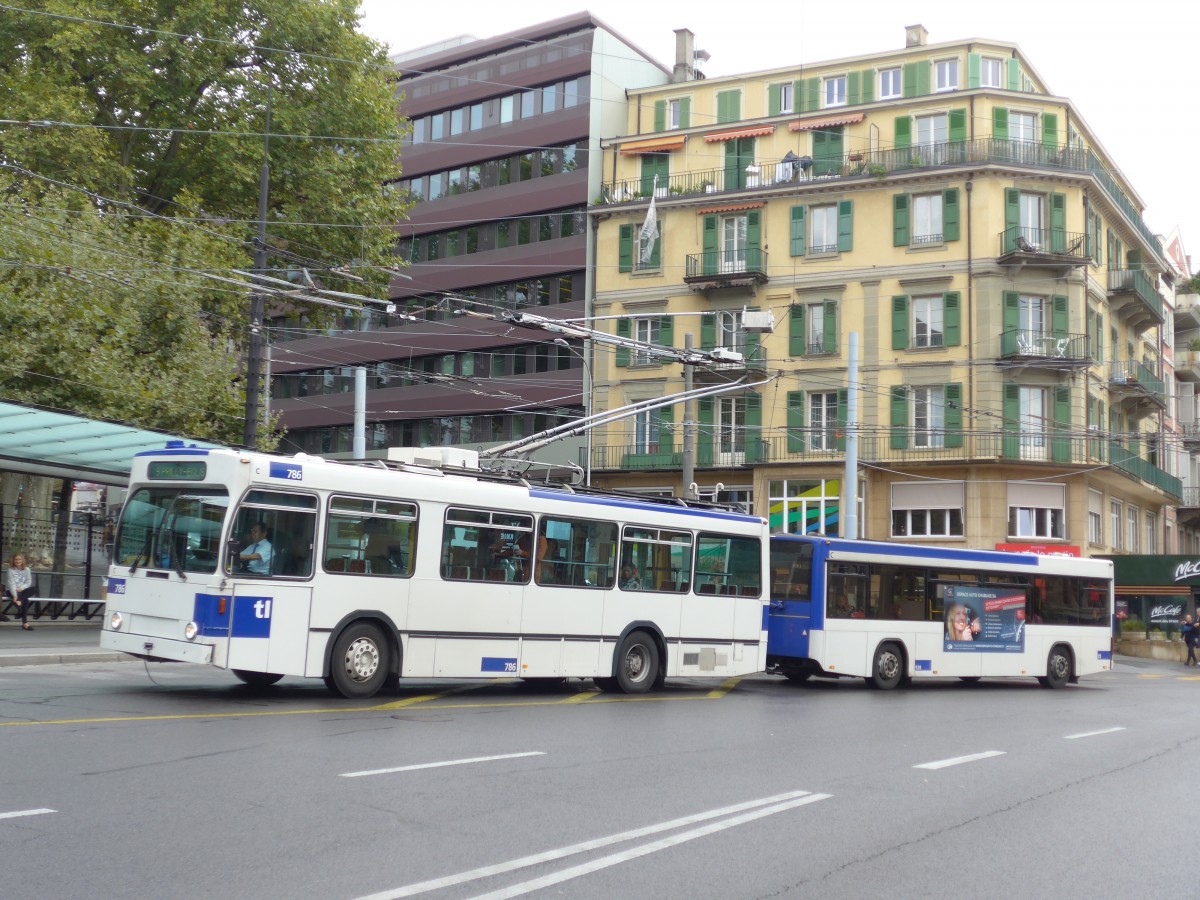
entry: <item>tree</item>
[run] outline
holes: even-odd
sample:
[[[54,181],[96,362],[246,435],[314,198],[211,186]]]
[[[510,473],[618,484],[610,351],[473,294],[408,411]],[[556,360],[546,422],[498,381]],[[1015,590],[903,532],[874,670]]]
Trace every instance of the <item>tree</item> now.
[[[229,408],[230,361],[245,345],[246,294],[187,274],[196,267],[220,274],[250,265],[268,101],[271,109],[268,265],[282,272],[301,264],[343,291],[376,292],[388,276],[376,266],[392,262],[392,227],[404,214],[405,200],[384,186],[398,175],[397,150],[402,128],[396,114],[392,70],[381,47],[357,32],[356,0],[100,0],[29,0],[28,12],[0,11],[0,110],[21,125],[0,127],[0,164],[19,177],[14,198],[47,229],[83,228],[90,237],[87,283],[69,278],[65,238],[46,248],[25,241],[19,255],[0,253],[0,276],[16,293],[0,300],[5,319],[36,339],[0,383],[5,394],[156,427],[172,422],[191,434],[235,440],[223,419],[204,414]],[[113,255],[123,241],[139,261],[140,275],[97,275],[122,269]],[[11,244],[21,229],[8,208],[0,239]],[[87,204],[53,187],[52,181],[93,192]],[[125,365],[124,397],[111,394],[112,378]],[[342,279],[336,269],[351,263],[364,282]],[[59,209],[70,209],[71,222],[57,217]],[[171,372],[190,364],[186,378]],[[129,303],[118,300],[123,281]],[[3,258],[19,263],[6,271]]]

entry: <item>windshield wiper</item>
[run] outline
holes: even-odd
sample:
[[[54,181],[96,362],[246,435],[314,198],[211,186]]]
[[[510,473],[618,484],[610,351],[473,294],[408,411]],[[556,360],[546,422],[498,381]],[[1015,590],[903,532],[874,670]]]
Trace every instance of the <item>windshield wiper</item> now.
[[[129,571],[132,575],[137,569],[142,560],[149,561],[150,547],[153,533],[148,531],[142,550],[130,566]]]

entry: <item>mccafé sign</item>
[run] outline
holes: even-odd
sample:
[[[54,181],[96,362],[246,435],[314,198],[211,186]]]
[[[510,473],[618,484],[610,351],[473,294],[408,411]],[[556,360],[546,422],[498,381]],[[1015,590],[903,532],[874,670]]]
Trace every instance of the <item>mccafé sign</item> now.
[[[1200,577],[1200,560],[1184,561],[1175,568],[1174,581],[1178,582],[1193,578]]]

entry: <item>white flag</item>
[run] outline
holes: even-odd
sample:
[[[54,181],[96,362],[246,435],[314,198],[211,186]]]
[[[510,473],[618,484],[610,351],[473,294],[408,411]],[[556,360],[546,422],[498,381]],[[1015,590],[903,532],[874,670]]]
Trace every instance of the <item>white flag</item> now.
[[[646,266],[650,263],[657,238],[657,224],[655,200],[656,200],[658,175],[654,176],[651,200],[646,217],[639,234],[639,243],[641,248],[640,259],[642,264]]]

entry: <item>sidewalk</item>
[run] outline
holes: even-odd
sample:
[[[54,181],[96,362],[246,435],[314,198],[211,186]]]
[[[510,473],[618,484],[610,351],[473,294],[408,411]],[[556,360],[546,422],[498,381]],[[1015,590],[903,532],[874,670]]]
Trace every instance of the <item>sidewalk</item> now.
[[[133,657],[114,651],[103,650],[99,647],[100,623],[98,619],[93,621],[51,621],[47,619],[31,620],[32,631],[22,630],[19,620],[0,623],[0,666],[13,666],[120,661],[132,661]]]

